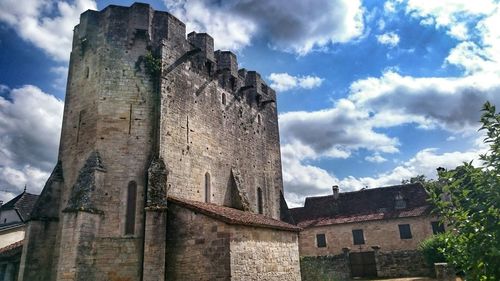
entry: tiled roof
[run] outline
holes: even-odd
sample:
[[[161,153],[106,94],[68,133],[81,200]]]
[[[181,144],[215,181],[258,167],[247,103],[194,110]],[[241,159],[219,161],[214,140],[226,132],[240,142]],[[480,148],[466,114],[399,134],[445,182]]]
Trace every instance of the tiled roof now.
[[[24,192],[19,195],[8,202],[4,204],[0,207],[0,210],[9,210],[13,209],[17,210],[19,214],[21,217],[22,221],[26,221],[30,218],[31,212],[38,198],[38,195],[32,194],[25,192]]]
[[[333,195],[306,198],[304,207],[291,209],[292,214],[297,225],[301,227],[321,226],[328,225],[356,222],[418,216],[429,214],[432,208],[427,201],[428,196],[423,186],[419,183],[411,184],[369,189],[364,189],[359,191],[340,193],[338,199],[335,199]],[[400,209],[395,209],[395,198],[398,194],[402,195],[407,207]]]
[[[169,197],[168,202],[203,214],[229,224],[251,226],[283,230],[299,232],[302,228],[258,214],[243,211],[210,203],[201,202],[183,199],[175,197]]]
[[[0,249],[0,258],[5,258],[13,256],[21,253],[24,241],[25,240],[21,240],[21,241],[16,242]]]

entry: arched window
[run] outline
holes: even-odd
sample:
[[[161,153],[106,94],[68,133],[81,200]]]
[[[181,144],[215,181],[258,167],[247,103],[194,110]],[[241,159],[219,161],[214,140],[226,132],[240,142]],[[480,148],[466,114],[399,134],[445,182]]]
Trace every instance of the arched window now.
[[[210,174],[207,172],[205,175],[205,202],[209,203],[210,201],[211,187],[210,178]]]
[[[262,189],[259,187],[258,186],[257,193],[257,202],[258,212],[259,214],[263,214],[263,198]]]
[[[136,205],[137,189],[137,185],[135,181],[131,181],[128,185],[127,191],[126,214],[125,229],[125,233],[126,235],[130,235],[135,233],[135,225]]]
[[[226,105],[226,97],[225,93],[222,93],[222,104],[225,105]]]

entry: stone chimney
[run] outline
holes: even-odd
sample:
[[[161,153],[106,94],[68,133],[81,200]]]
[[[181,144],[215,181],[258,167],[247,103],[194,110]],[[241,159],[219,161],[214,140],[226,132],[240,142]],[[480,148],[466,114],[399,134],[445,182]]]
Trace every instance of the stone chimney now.
[[[332,187],[333,195],[334,199],[338,199],[339,195],[339,186],[337,185],[333,185]]]

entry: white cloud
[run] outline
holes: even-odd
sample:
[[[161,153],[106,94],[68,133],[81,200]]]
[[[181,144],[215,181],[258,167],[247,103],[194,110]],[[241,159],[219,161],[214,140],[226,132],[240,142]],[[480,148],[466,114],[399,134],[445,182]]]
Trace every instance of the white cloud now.
[[[351,94],[349,98],[357,107],[371,112],[373,116],[370,121],[374,127],[391,127],[407,123],[416,123],[422,128],[432,128],[439,127],[454,132],[464,132],[477,130],[481,106],[488,100],[496,104],[500,104],[500,81],[493,75],[475,75],[463,77],[453,77],[441,78],[431,77],[417,78],[409,76],[404,76],[388,70],[379,78],[370,78],[359,80],[351,84]]]
[[[300,161],[300,158],[305,156],[296,154],[297,150],[288,145],[284,145],[281,150],[282,154],[283,172],[283,180],[285,188],[285,196],[290,207],[296,207],[300,205],[306,196],[310,196],[323,195],[327,193],[333,183],[338,182],[336,178],[325,170],[313,165],[305,164]],[[310,151],[309,153],[314,153]]]
[[[344,190],[357,190],[364,187],[372,188],[400,184],[402,180],[410,178],[419,175],[424,175],[428,178],[436,178],[436,169],[439,167],[443,167],[447,169],[452,169],[463,163],[478,159],[479,154],[485,151],[478,148],[476,148],[463,152],[451,152],[439,154],[436,148],[428,148],[420,151],[413,157],[409,160],[389,171],[378,174],[372,177],[362,177],[358,178],[350,176],[340,180],[340,186],[344,188]],[[481,164],[477,162],[474,164],[478,165]]]
[[[63,90],[65,89],[68,75],[68,67],[62,66],[57,66],[59,67],[54,67],[50,68],[50,72],[54,74],[55,74],[56,77],[54,81],[52,86],[57,89],[59,90]]]
[[[212,3],[208,1],[197,0],[193,1],[177,1],[165,1],[168,11],[176,16],[186,24],[187,31],[206,32],[213,36],[216,48],[236,50],[249,45],[252,37],[257,29],[256,23],[249,19],[240,16],[234,13],[234,3],[226,5],[217,5],[211,6]]]
[[[311,89],[320,86],[324,80],[324,79],[314,76],[309,75],[305,76],[293,76],[287,73],[271,73],[268,78],[271,80],[271,87],[277,91],[282,92],[294,89],[300,88],[307,89]]]
[[[402,1],[400,1],[389,0],[384,3],[384,12],[387,14],[391,14],[396,12],[397,8],[397,5]]]
[[[424,175],[428,178],[432,179],[436,179],[436,170],[439,166],[448,169],[452,169],[464,162],[468,162],[475,160],[474,165],[481,165],[477,160],[479,155],[485,152],[485,146],[482,144],[464,152],[457,151],[453,152],[439,153],[437,149],[433,148],[424,149],[416,153],[413,157],[390,170],[370,177],[358,177],[350,176],[340,179],[331,174],[322,168],[311,165],[303,164],[295,158],[290,158],[294,151],[288,151],[286,156],[283,156],[283,176],[285,187],[285,194],[287,201],[291,207],[295,207],[303,205],[305,197],[331,194],[331,186],[337,184],[342,192],[354,191],[363,188],[374,188],[401,184],[402,180],[409,179],[418,175]]]
[[[494,0],[480,0],[476,1],[462,0],[449,0],[433,1],[411,0],[407,0],[406,12],[414,17],[424,19],[426,24],[432,23],[438,27],[446,27],[448,28],[457,24],[464,20],[464,16],[477,17],[491,13],[496,8],[497,4]]]
[[[363,9],[360,0],[319,0],[313,5],[306,1],[292,0],[284,4],[278,1],[266,1],[244,0],[228,1],[188,0],[165,0],[168,10],[187,24],[188,31],[194,30],[200,32],[207,32],[212,35],[218,48],[227,48],[235,50],[249,45],[252,38],[264,33],[274,47],[281,50],[304,55],[312,51],[324,49],[331,43],[341,43],[350,41],[362,35],[364,27],[363,18]]]
[[[365,159],[366,161],[374,163],[382,163],[387,161],[388,160],[380,155],[381,154],[376,153],[370,156],[366,156]]]
[[[415,18],[421,19],[422,24],[426,24],[445,29],[449,35],[461,41],[450,53],[445,63],[453,64],[463,68],[466,74],[472,74],[482,72],[491,72],[500,75],[500,31],[498,27],[500,24],[500,4],[498,1],[488,0],[470,1],[466,0],[457,0],[435,1],[431,2],[414,0],[407,1],[406,12]],[[470,38],[480,38],[471,42]]]
[[[63,108],[63,102],[33,86],[28,85],[17,89],[10,90],[9,99],[0,97],[0,185],[4,192],[0,194],[0,200],[4,200],[12,194],[17,194],[27,185],[30,192],[40,192],[47,177],[55,164],[61,127]]]
[[[75,0],[72,4],[64,1],[38,0],[2,0],[0,3],[0,21],[13,28],[20,37],[41,49],[53,58],[60,61],[68,61],[71,48],[74,25],[78,24],[80,14],[86,10],[91,9],[96,9],[96,3],[92,0]]]
[[[0,85],[0,94],[5,93],[3,92],[8,92],[10,89],[8,86],[1,84]]]
[[[333,107],[329,109],[311,112],[303,112],[305,111],[283,113],[279,115],[280,129],[280,135],[283,143],[299,143],[310,148],[315,154],[327,157],[339,157],[344,158],[349,155],[351,151],[363,148],[372,151],[388,153],[393,153],[398,152],[399,141],[395,138],[391,138],[383,134],[375,132],[368,113],[358,109],[355,104],[350,101],[345,99],[340,99]]]
[[[393,47],[397,46],[399,44],[400,38],[396,33],[392,32],[389,32],[384,34],[376,36],[377,40],[380,44],[386,45],[392,48]]]
[[[455,25],[451,26],[448,32],[448,34],[457,39],[461,40],[465,40],[469,38],[468,33],[468,29],[466,24],[464,23],[458,23]]]
[[[377,27],[379,31],[381,31],[385,29],[386,23],[382,18],[378,20],[377,23]]]

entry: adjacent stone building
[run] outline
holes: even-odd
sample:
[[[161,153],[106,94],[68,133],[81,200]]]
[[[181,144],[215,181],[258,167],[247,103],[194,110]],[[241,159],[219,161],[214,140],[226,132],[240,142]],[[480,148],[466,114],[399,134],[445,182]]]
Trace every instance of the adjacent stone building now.
[[[306,198],[304,207],[291,209],[294,220],[304,230],[300,233],[299,244],[300,252],[303,262],[303,280],[311,280],[310,276],[316,274],[320,271],[324,274],[330,274],[342,276],[368,277],[375,276],[381,277],[422,276],[429,275],[429,269],[425,263],[421,254],[418,249],[420,243],[433,234],[444,231],[443,227],[432,213],[432,207],[427,201],[428,195],[420,183],[368,189],[352,192],[339,193],[338,187],[334,186],[332,195]]]
[[[17,278],[26,228],[26,223],[30,218],[32,210],[37,199],[38,195],[28,193],[26,190],[3,205],[0,201],[0,281],[12,281],[17,280]]]
[[[287,210],[283,195],[277,113],[275,92],[265,84],[258,72],[239,69],[236,56],[229,51],[214,51],[214,43],[209,34],[192,32],[187,35],[185,25],[169,13],[153,10],[149,5],[135,3],[131,7],[109,6],[101,11],[87,11],[81,15],[80,22],[74,30],[58,162],[46,184],[34,209],[24,244],[18,280],[32,281],[39,280],[112,280],[300,280],[298,245],[298,227],[282,222]]]

